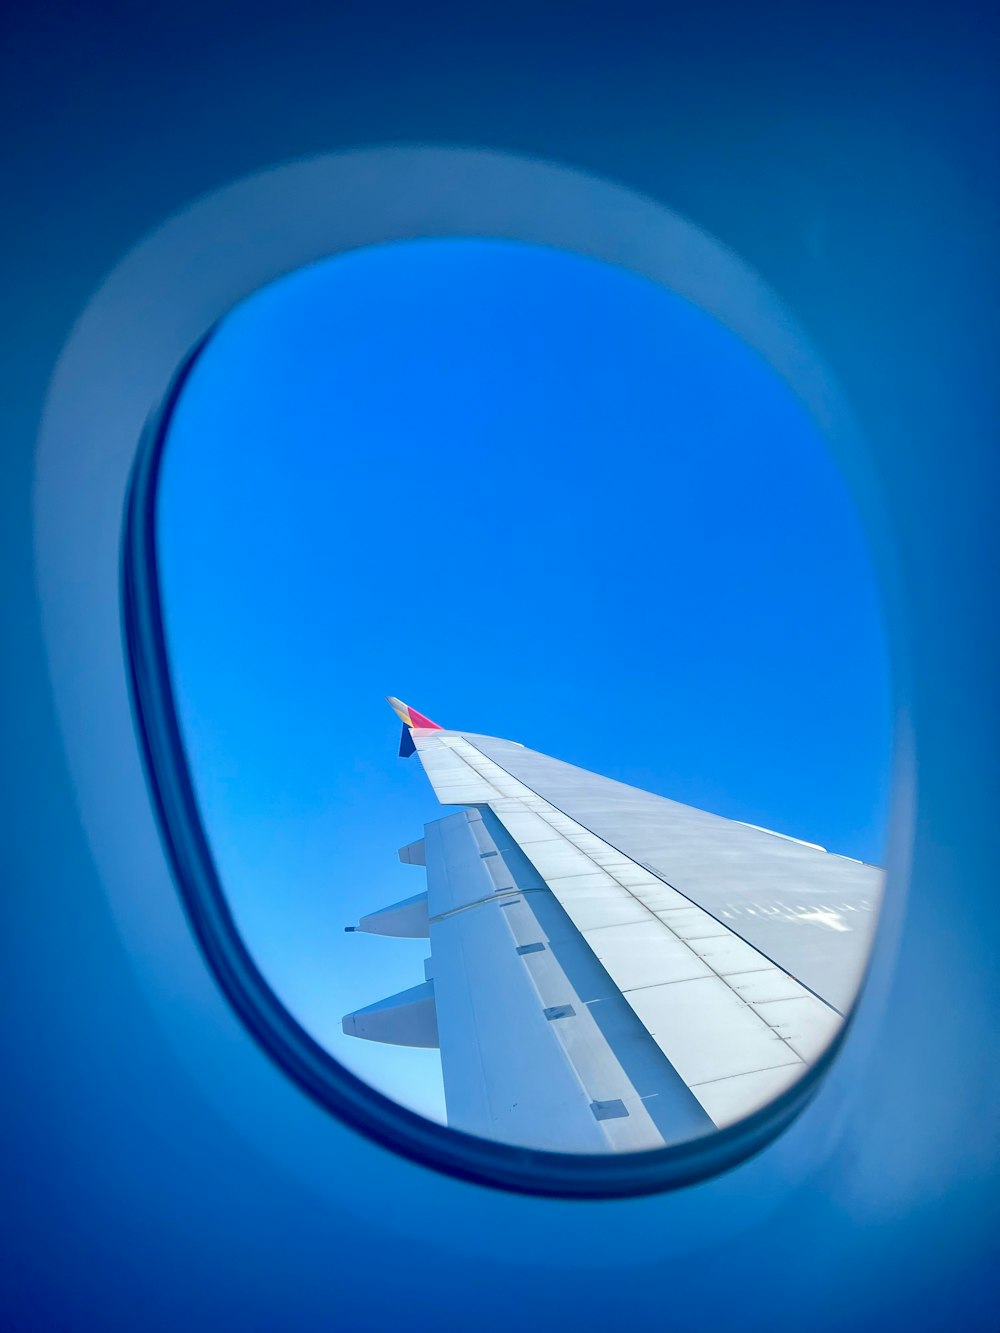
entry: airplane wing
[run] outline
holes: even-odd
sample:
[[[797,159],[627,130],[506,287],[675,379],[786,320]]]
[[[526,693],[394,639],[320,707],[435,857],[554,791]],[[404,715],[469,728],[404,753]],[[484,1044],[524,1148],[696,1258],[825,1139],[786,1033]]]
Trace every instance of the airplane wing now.
[[[429,937],[431,951],[425,983],[344,1018],[344,1031],[377,1040],[440,1046],[449,1124],[468,1132],[536,1148],[585,1152],[661,1147],[734,1122],[764,1104],[800,1077],[835,1035],[860,983],[881,890],[881,870],[784,836],[704,812],[597,775],[506,740],[443,728],[391,699],[405,726],[401,753],[416,752],[441,804],[465,808],[426,826],[424,840],[400,851],[400,859],[426,865],[427,892],[361,920],[359,930]]]

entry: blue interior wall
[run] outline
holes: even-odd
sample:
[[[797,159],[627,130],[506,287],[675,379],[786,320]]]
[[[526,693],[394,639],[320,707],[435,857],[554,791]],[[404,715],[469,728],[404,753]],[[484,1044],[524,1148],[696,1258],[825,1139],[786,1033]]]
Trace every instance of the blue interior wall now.
[[[996,718],[995,181],[995,30],[981,8],[781,10],[763,7],[529,13],[310,7],[292,2],[275,9],[177,4],[157,11],[113,6],[21,5],[5,12],[6,196],[2,516],[4,587],[3,1023],[4,1321],[10,1328],[331,1328],[663,1325],[742,1328],[993,1327],[997,1220],[997,1089],[990,1058],[997,1009],[995,853]],[[174,209],[223,181],[289,157],[356,144],[430,140],[487,144],[572,163],[657,196],[731,245],[770,281],[831,360],[871,440],[903,558],[914,672],[911,714],[919,785],[913,908],[901,946],[920,964],[900,1008],[938,1018],[933,1031],[901,1021],[893,1034],[914,1116],[908,1126],[856,1125],[849,1168],[787,1202],[768,1225],[787,1247],[778,1266],[769,1250],[721,1241],[669,1269],[630,1252],[637,1226],[664,1225],[651,1205],[599,1204],[593,1224],[607,1230],[608,1265],[581,1267],[559,1249],[559,1213],[552,1212],[552,1250],[502,1265],[457,1254],[441,1216],[428,1212],[423,1241],[401,1244],[392,1225],[333,1211],[303,1184],[284,1177],[208,1107],[145,1010],[88,855],[46,682],[31,564],[31,448],[53,363],[80,307],[121,253]],[[419,1173],[343,1133],[342,1162],[360,1195],[377,1179],[398,1180],[401,1210]],[[497,1195],[470,1190],[462,1228],[497,1225]],[[936,885],[958,905],[932,942]],[[879,1191],[879,1209],[840,1187],[846,1175]],[[944,940],[948,991],[939,986]]]

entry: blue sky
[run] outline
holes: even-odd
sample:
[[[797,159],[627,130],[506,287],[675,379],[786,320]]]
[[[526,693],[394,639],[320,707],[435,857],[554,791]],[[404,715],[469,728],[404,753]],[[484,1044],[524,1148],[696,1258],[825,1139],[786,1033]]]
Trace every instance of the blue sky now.
[[[423,871],[396,863],[395,851],[442,813],[416,761],[397,760],[398,723],[382,697],[392,692],[446,726],[500,735],[649,790],[880,864],[883,853],[891,730],[888,656],[875,579],[857,513],[825,444],[793,394],[758,355],[702,311],[631,273],[567,252],[497,241],[441,239],[371,247],[297,272],[253,295],[225,319],[194,369],[171,424],[160,489],[158,529],[166,625],[182,725],[206,828],[238,922],[261,970],[302,1023],[352,1069],[419,1111],[444,1116],[437,1053],[376,1046],[341,1035],[341,1014],[420,981],[427,943],[343,934],[360,915],[423,889]]]

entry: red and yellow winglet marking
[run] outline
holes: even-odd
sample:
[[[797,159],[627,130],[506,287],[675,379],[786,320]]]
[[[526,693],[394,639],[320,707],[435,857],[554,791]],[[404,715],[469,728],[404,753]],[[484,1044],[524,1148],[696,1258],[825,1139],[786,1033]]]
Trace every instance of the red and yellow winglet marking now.
[[[439,725],[393,696],[387,696],[387,700],[406,727],[426,729],[444,729]]]

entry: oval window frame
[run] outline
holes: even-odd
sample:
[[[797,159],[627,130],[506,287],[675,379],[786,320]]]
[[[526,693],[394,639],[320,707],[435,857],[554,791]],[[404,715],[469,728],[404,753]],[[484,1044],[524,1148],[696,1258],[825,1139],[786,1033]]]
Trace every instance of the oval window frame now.
[[[522,1193],[581,1198],[625,1197],[668,1190],[713,1176],[753,1155],[779,1136],[811,1099],[850,1033],[857,1004],[832,1046],[795,1087],[751,1117],[703,1140],[642,1154],[584,1158],[494,1144],[436,1124],[376,1092],[315,1043],[281,1004],[253,964],[232,921],[200,824],[175,715],[160,614],[153,518],[158,471],[170,415],[210,329],[187,354],[142,435],[128,488],[120,566],[126,654],[136,726],[157,817],[188,918],[214,976],[243,1025],[276,1064],[314,1101],[372,1139],[421,1163],[462,1178]],[[382,215],[362,220],[351,243],[325,246],[313,237],[314,260],[379,241],[437,235],[493,235],[576,250],[652,278],[712,313],[764,356],[805,404],[840,460],[864,467],[865,453],[847,408],[800,329],[757,277],[717,243],[663,207],[617,187],[570,170],[497,154],[447,149],[394,149],[356,154],[356,158],[388,157],[403,174],[436,175],[444,210],[397,210],[392,195],[381,197]],[[451,179],[455,165],[484,167],[493,187],[485,208],[499,218],[491,229],[484,228],[482,207],[456,222],[463,196]],[[868,505],[859,503],[869,538],[888,531],[870,512],[877,499],[868,476],[860,488]],[[274,266],[259,277],[237,299],[311,259]],[[893,819],[897,823],[911,789],[896,781]],[[885,550],[875,562],[883,595],[889,580]],[[898,645],[892,643],[894,668],[899,672]]]

